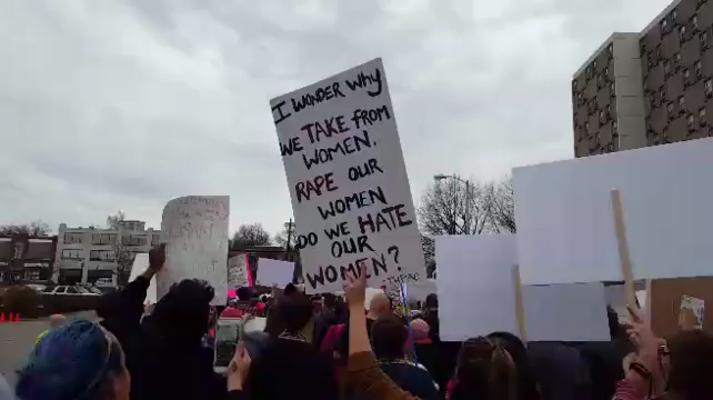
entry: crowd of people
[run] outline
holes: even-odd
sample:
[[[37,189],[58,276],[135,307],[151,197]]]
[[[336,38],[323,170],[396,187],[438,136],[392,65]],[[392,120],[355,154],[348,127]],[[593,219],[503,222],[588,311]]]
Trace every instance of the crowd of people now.
[[[269,298],[254,299],[249,290],[238,290],[238,302],[221,311],[223,317],[249,319],[256,314],[268,317],[264,332],[243,335],[225,374],[215,372],[213,343],[207,340],[220,313],[210,307],[215,292],[207,282],[187,279],[174,285],[148,313],[143,304],[151,277],[163,267],[165,258],[163,246],[150,250],[148,269],[124,289],[104,297],[97,312],[101,322],[53,318],[53,327],[39,338],[24,368],[20,369],[14,395],[20,400],[233,399],[346,399],[554,400],[565,399],[637,400],[654,399],[683,400],[713,399],[713,336],[698,330],[686,330],[667,340],[656,337],[648,325],[631,309],[631,324],[620,328],[613,320],[611,343],[525,343],[509,332],[495,332],[487,336],[470,338],[462,343],[444,342],[439,337],[437,296],[431,295],[414,315],[394,313],[391,300],[381,293],[365,304],[366,272],[350,277],[344,288],[344,297],[327,294],[321,297],[317,312],[312,299],[293,286]]]

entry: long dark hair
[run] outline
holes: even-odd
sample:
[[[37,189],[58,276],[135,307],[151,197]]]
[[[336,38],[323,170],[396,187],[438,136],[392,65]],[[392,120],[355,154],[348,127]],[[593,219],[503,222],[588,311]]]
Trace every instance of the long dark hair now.
[[[506,349],[493,341],[483,337],[469,339],[463,343],[458,358],[455,376],[455,384],[451,398],[453,400],[477,399],[482,400],[517,400],[517,373],[514,362]]]
[[[517,400],[538,400],[540,397],[537,381],[525,346],[521,340],[514,334],[507,332],[495,332],[488,335],[489,339],[507,350],[511,357],[517,370]]]

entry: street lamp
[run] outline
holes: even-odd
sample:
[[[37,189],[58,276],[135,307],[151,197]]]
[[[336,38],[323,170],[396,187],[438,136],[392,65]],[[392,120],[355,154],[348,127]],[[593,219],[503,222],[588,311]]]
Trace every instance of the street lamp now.
[[[470,211],[469,209],[470,205],[469,202],[471,198],[470,185],[471,187],[470,180],[465,180],[454,174],[453,175],[437,174],[432,177],[436,183],[448,179],[452,179],[454,184],[453,186],[454,190],[453,203],[453,217],[451,223],[451,234],[456,235],[456,200],[455,185],[456,181],[460,182],[465,184],[466,188],[466,200],[464,220],[464,225],[466,229],[464,233],[469,234],[470,225],[469,215]]]

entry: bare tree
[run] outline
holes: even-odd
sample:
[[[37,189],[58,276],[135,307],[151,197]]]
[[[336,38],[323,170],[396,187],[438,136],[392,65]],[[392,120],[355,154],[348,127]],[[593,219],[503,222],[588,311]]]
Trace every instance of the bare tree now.
[[[468,182],[457,179],[450,179],[446,182],[441,181],[435,182],[427,189],[422,198],[421,205],[418,210],[419,221],[423,230],[429,235],[440,235],[444,234],[459,235],[479,234],[491,231],[491,219],[490,189],[488,185],[477,182]]]
[[[49,225],[41,220],[37,219],[39,220],[34,221],[29,224],[5,225],[0,226],[0,236],[9,236],[17,234],[24,234],[30,236],[41,237],[45,237],[49,235],[50,231]]]
[[[258,246],[265,246],[271,244],[270,236],[258,222],[253,224],[241,225],[235,233],[231,242],[231,249],[236,250],[241,250],[249,247]]]
[[[427,277],[432,279],[436,270],[435,251],[435,240],[425,235],[421,235],[421,243],[425,261],[426,267]]]
[[[106,223],[108,229],[119,230],[120,228],[121,222],[125,220],[125,213],[120,210],[115,213],[115,214],[107,216]]]
[[[117,282],[120,287],[125,286],[128,282],[135,255],[135,253],[129,250],[127,241],[128,237],[124,238],[121,232],[121,222],[125,220],[125,213],[120,210],[114,214],[107,217],[106,222],[107,228],[110,229],[120,231],[113,242],[110,242],[116,266],[115,271],[112,273],[117,276]]]
[[[516,226],[514,212],[514,194],[512,180],[510,175],[503,180],[492,185],[491,190],[491,207],[494,229],[499,233],[503,232],[508,233],[516,233]]]

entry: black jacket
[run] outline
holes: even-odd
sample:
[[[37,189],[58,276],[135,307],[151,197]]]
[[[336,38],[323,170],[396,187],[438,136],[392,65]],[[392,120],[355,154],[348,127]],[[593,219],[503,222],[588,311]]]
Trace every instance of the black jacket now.
[[[141,321],[144,302],[149,281],[142,277],[138,277],[121,292],[118,298],[120,303],[117,311],[108,317],[101,323],[118,338],[126,355],[126,361],[131,377],[131,400],[179,399],[223,399],[226,395],[226,383],[224,378],[213,372],[213,355],[211,350],[201,346],[200,342],[189,344],[172,342],[171,338],[159,329],[149,316]]]

